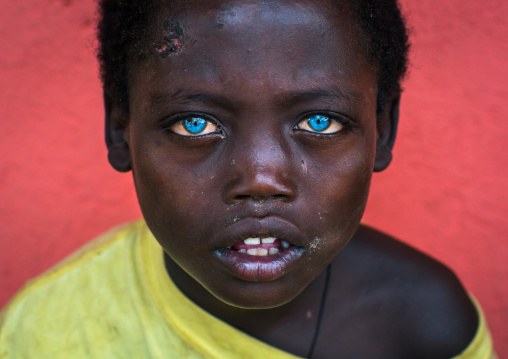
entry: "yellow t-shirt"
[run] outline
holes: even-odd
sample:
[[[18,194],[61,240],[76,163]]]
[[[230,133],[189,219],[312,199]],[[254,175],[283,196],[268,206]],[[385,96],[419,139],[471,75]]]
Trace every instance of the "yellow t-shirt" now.
[[[29,358],[47,359],[114,358],[207,358],[224,359],[235,358],[295,359],[299,358],[262,342],[241,332],[207,313],[184,296],[175,286],[165,272],[161,248],[142,220],[110,231],[80,250],[48,272],[26,285],[4,310],[0,318],[0,359]],[[452,359],[493,359],[491,339],[480,310],[480,324],[476,336],[463,353]]]

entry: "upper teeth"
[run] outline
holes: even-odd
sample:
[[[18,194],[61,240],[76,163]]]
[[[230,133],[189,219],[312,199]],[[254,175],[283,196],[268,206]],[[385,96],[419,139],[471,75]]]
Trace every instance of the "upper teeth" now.
[[[259,245],[261,243],[260,238],[248,238],[244,240],[244,243],[248,245]]]
[[[248,245],[258,245],[262,243],[265,244],[272,244],[277,239],[274,237],[269,237],[265,238],[261,238],[263,239],[257,238],[248,238],[244,240],[244,243]]]
[[[270,244],[275,243],[273,242],[277,239],[274,237],[267,237],[269,238],[265,238],[261,239],[262,243],[266,244]]]

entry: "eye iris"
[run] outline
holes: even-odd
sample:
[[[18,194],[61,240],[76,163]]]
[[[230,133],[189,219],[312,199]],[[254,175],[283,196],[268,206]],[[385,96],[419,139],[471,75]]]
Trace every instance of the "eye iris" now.
[[[321,115],[314,115],[309,117],[307,121],[310,127],[311,128],[316,131],[322,131],[327,129],[331,124],[331,122],[329,118],[325,116]]]
[[[192,117],[194,118],[189,118],[184,120],[183,125],[186,130],[190,133],[195,134],[197,134],[201,132],[205,129],[207,122],[205,119],[201,118],[196,118]]]

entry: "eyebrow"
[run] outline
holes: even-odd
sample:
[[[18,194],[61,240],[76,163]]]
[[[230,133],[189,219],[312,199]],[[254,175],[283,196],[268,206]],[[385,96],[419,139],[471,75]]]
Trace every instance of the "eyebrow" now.
[[[337,99],[342,101],[355,102],[360,104],[364,102],[364,95],[360,92],[353,90],[345,91],[337,87],[333,86],[328,88],[293,91],[286,92],[276,96],[274,100],[275,103],[284,107],[291,107],[300,104],[322,99]],[[241,105],[229,97],[217,94],[209,93],[191,93],[187,90],[179,89],[172,93],[157,93],[150,95],[150,103],[151,107],[161,106],[170,103],[177,103],[183,105],[198,103],[231,110],[237,110]]]
[[[158,106],[170,103],[177,103],[183,105],[194,103],[199,103],[230,109],[238,107],[230,98],[221,95],[208,93],[189,93],[181,88],[172,93],[158,93],[150,95],[150,102],[151,106]]]
[[[350,102],[355,102],[364,103],[364,95],[360,92],[352,90],[346,91],[334,86],[327,88],[306,90],[302,91],[293,91],[282,94],[276,97],[277,102],[289,107],[299,104],[322,99],[335,99],[344,100]]]

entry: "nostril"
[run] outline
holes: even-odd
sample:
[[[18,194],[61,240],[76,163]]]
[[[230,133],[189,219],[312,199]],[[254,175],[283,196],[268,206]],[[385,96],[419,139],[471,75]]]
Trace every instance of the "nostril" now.
[[[238,195],[233,198],[236,200],[241,201],[246,200],[252,196],[246,195]]]
[[[294,182],[287,173],[281,173],[282,171],[279,167],[275,168],[256,168],[252,169],[247,173],[237,172],[233,179],[228,182],[224,188],[223,197],[226,203],[235,204],[250,202],[257,202],[261,203],[267,200],[278,202],[288,202],[295,198],[296,194],[296,188]]]
[[[236,195],[233,200],[240,201],[244,201],[250,199],[252,199],[259,202],[262,201],[272,199],[280,201],[285,201],[289,199],[288,195],[281,194],[265,196],[259,195],[251,195],[248,194],[244,195]]]
[[[278,194],[276,195],[271,196],[269,197],[277,200],[287,200],[288,198],[289,197],[283,194]]]

